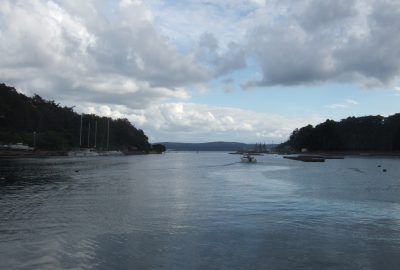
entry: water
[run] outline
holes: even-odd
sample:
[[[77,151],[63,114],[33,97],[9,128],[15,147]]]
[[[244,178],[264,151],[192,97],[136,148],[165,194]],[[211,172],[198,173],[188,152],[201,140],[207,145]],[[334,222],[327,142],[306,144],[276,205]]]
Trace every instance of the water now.
[[[169,153],[162,155],[119,157],[27,159],[0,159],[0,183],[0,269],[387,269],[398,269],[400,262],[400,170],[399,159],[349,158],[342,160],[329,160],[325,163],[304,163],[275,156],[258,157],[258,164],[238,164],[239,156],[222,153]]]

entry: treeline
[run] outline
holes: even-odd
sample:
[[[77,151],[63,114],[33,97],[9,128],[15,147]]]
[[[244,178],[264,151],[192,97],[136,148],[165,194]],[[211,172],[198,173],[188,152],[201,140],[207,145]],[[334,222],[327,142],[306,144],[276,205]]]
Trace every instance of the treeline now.
[[[312,151],[386,151],[384,152],[400,151],[400,114],[396,114],[387,117],[379,116],[350,117],[337,122],[332,120],[328,120],[314,127],[309,125],[293,131],[288,141],[281,145],[281,147],[289,146],[293,149],[298,150],[305,148]]]
[[[74,148],[84,147],[89,148],[96,148],[102,150],[150,150],[151,146],[148,142],[148,138],[141,129],[137,129],[126,119],[112,119],[91,114],[82,115],[82,135],[80,138],[81,115],[73,111],[72,107],[61,106],[53,101],[44,100],[38,94],[32,97],[28,97],[18,92],[12,87],[0,83],[0,144],[12,143],[16,143],[20,142],[40,149],[59,150],[68,150]]]
[[[276,145],[270,144],[264,145],[266,144],[250,144],[234,142],[218,142],[196,143],[190,143],[168,142],[162,142],[162,146],[163,144],[168,149],[178,151],[245,151],[243,150],[252,151],[259,151],[259,152],[276,147]]]

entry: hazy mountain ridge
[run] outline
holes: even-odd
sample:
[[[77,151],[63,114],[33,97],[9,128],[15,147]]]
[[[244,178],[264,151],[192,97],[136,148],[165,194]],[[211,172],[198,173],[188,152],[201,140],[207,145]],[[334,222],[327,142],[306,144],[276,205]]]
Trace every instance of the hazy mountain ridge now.
[[[249,150],[253,150],[256,144],[249,144],[237,142],[225,142],[221,141],[219,142],[194,143],[167,142],[162,142],[160,143],[166,146],[167,150],[184,151],[234,151]],[[266,146],[269,148],[275,145],[267,144]]]

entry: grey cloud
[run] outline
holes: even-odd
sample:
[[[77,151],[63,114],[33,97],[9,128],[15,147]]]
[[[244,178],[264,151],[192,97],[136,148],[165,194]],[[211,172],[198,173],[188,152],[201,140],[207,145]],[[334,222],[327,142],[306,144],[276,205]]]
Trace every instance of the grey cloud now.
[[[98,46],[92,49],[91,53],[94,58],[100,63],[99,67],[106,73],[112,72],[143,80],[149,81],[152,85],[159,86],[177,87],[192,83],[201,82],[208,78],[207,72],[199,67],[191,58],[180,55],[160,37],[152,26],[144,24],[134,29],[127,27],[123,27],[109,30],[98,34]]]
[[[101,13],[107,8],[104,3],[92,1],[82,4],[82,11],[70,15],[73,10],[77,11],[80,4],[76,1],[68,2],[67,8],[50,1],[13,2],[6,1],[10,10],[0,10],[0,54],[2,58],[0,65],[0,73],[3,81],[20,88],[58,99],[63,98],[70,100],[76,97],[84,98],[88,101],[118,103],[140,108],[153,102],[157,102],[170,98],[186,98],[183,87],[209,79],[208,71],[197,64],[193,57],[181,54],[152,25],[150,13],[141,6],[115,6],[112,16],[119,17],[112,20]],[[142,89],[133,91],[128,88],[126,93],[115,93],[119,87],[133,82]],[[116,83],[100,93],[95,85],[104,83],[104,78]]]
[[[208,66],[211,71],[215,77],[223,76],[232,72],[247,67],[246,59],[247,55],[243,47],[236,43],[231,42],[227,45],[227,49],[222,52],[218,52],[219,46],[218,41],[216,37],[211,33],[205,32],[200,36],[199,43],[199,47],[196,56],[199,62],[201,62],[207,66]]]
[[[271,28],[261,27],[253,31],[249,40],[249,46],[254,55],[260,63],[264,75],[262,81],[256,84],[263,85],[294,85],[304,83],[314,83],[326,79],[331,71],[331,67],[329,61],[329,46],[323,46],[323,40],[317,40],[302,33],[301,29],[293,27],[289,25]],[[255,83],[248,82],[246,86],[251,86]]]
[[[209,0],[206,6],[205,1],[168,5],[169,10],[177,8],[166,16],[161,8],[152,13],[150,5],[160,1],[115,1],[106,2],[98,0],[78,1],[15,1],[3,0],[0,4],[0,73],[3,81],[29,89],[29,85],[39,94],[53,91],[52,95],[71,99],[77,93],[85,98],[99,102],[109,101],[139,107],[170,98],[186,98],[183,88],[206,83],[213,79],[223,78],[238,70],[246,68],[248,64],[259,63],[263,79],[242,81],[243,89],[258,86],[318,84],[329,82],[348,82],[368,86],[388,85],[398,78],[400,70],[400,37],[396,34],[400,28],[400,2],[387,0],[348,0],[328,1],[316,0],[298,1],[280,0],[262,1],[238,0],[225,2]],[[179,47],[180,43],[173,44],[174,31],[183,31],[182,37],[189,39],[190,46]],[[194,23],[186,23],[196,13],[178,10],[186,5],[199,9],[201,15],[193,19]],[[99,90],[99,85],[105,85],[104,79],[114,82],[114,86]],[[123,87],[132,83],[142,87],[141,91]],[[222,87],[228,92],[234,89],[228,84]],[[170,18],[169,20],[162,18],[162,26],[157,24],[162,16]],[[124,88],[126,92],[120,92],[117,88]],[[178,20],[174,16],[180,15],[184,16]],[[107,98],[100,98],[100,94]]]
[[[400,63],[398,60],[400,57],[400,38],[397,34],[400,28],[400,3],[391,1],[374,2],[372,12],[368,17],[369,34],[365,36],[355,37],[351,38],[347,44],[335,51],[334,56],[338,61],[338,68],[344,73],[353,73],[363,78],[369,78],[375,80],[377,84],[388,84],[400,75]]]
[[[216,67],[216,74],[219,76],[231,73],[233,71],[245,68],[247,66],[247,62],[246,61],[247,55],[244,49],[239,46],[238,44],[231,42],[232,43],[228,44],[228,49],[226,53],[220,56],[218,64]]]
[[[262,69],[263,79],[258,81],[251,80],[243,83],[243,87],[281,85],[318,84],[328,82],[346,82],[357,83],[366,87],[387,85],[391,83],[399,76],[400,66],[399,58],[400,54],[400,37],[396,34],[400,28],[400,3],[393,1],[311,1],[292,10],[284,19],[257,27],[248,33],[247,40],[247,48],[254,60],[259,62]],[[362,12],[358,8],[367,6]],[[371,10],[370,14],[364,10]]]
[[[223,85],[222,88],[225,93],[231,93],[235,91],[234,83],[234,79],[229,77],[222,80]]]
[[[240,84],[241,89],[244,90],[249,90],[260,85],[260,81],[258,81],[254,79],[249,79],[245,81]]]
[[[208,32],[202,34],[199,40],[199,46],[203,48],[206,48],[212,52],[215,52],[218,48],[219,47],[218,42],[214,35]]]
[[[305,3],[307,3],[303,8],[305,9],[297,15],[297,19],[302,27],[308,31],[314,31],[320,29],[326,29],[327,27],[331,27],[336,23],[343,24],[345,20],[355,15],[356,13],[355,4],[355,0],[338,0],[332,1],[316,0],[312,0]],[[339,27],[343,27],[344,25],[339,25]]]

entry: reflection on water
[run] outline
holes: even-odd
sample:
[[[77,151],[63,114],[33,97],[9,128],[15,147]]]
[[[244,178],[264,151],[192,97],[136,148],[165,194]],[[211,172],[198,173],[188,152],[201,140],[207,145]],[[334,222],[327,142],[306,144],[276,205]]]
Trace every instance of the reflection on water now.
[[[400,248],[400,168],[396,159],[348,158],[341,160],[329,160],[325,163],[303,163],[274,156],[259,157],[257,164],[237,163],[238,157],[221,153],[169,153],[162,155],[92,158],[68,158],[0,160],[0,269],[398,269]]]

